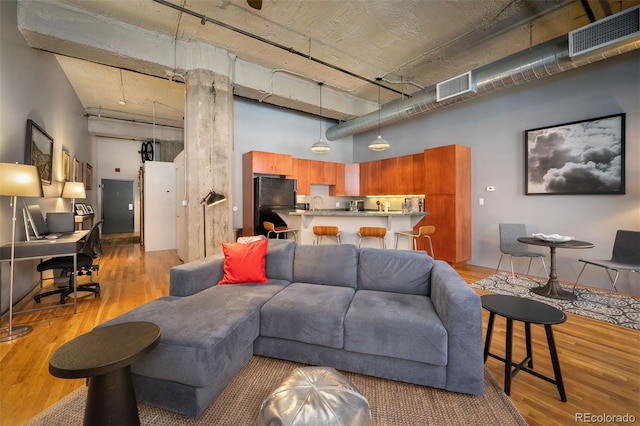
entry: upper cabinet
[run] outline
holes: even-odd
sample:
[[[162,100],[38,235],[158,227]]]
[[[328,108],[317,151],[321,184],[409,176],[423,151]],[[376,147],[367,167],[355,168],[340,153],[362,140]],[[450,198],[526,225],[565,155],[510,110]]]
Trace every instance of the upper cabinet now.
[[[361,163],[360,164],[360,195],[401,195],[420,194],[424,191],[416,187],[415,174],[423,175],[421,162],[415,168],[416,155],[422,160],[422,154],[417,154]]]
[[[291,175],[293,170],[293,158],[291,155],[257,151],[251,151],[249,156],[251,163],[250,167],[253,173],[260,174],[287,175]]]
[[[293,168],[292,173],[289,177],[297,180],[297,195],[310,195],[310,166],[309,164],[311,160],[293,158]]]

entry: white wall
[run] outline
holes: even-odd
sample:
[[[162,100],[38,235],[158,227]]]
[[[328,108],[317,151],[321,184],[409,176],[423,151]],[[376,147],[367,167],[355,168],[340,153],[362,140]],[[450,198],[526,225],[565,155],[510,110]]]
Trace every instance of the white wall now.
[[[371,132],[354,137],[354,156],[358,162],[419,152],[425,148],[451,144],[470,146],[472,150],[472,255],[471,264],[495,268],[500,257],[498,223],[514,222],[537,225],[541,232],[574,236],[578,239],[594,242],[595,248],[587,250],[557,250],[559,280],[574,282],[582,265],[577,258],[610,259],[615,234],[618,229],[640,230],[640,52],[636,51],[541,80],[436,111],[382,130],[383,136],[391,142],[393,148],[381,154],[371,152],[365,147],[375,134]],[[524,130],[614,114],[626,112],[626,195],[546,195],[524,196]],[[611,285],[603,270],[588,268],[581,278],[580,283],[609,289]],[[629,280],[622,276],[619,290],[640,295],[640,277],[634,273]],[[533,273],[541,276],[545,273],[540,266],[538,271],[532,266]],[[488,185],[496,186],[496,192],[485,192]],[[517,270],[527,272],[524,259]],[[485,205],[480,207],[478,200],[485,198]],[[435,238],[448,238],[436,233]]]
[[[70,201],[58,198],[62,187],[61,154],[63,145],[69,150],[71,156],[97,167],[97,152],[89,134],[83,108],[54,55],[30,48],[17,28],[15,1],[0,1],[0,99],[0,162],[24,162],[24,156],[27,119],[32,119],[54,139],[53,171],[54,183],[44,187],[45,198],[29,199],[28,202],[40,204],[43,212],[58,210],[70,210]],[[14,300],[18,300],[31,290],[39,278],[35,270],[37,261],[16,261]],[[11,210],[8,197],[0,197],[0,244],[11,243]],[[2,262],[0,269],[1,294],[0,311],[5,312],[9,305],[9,262]],[[94,174],[93,190],[87,191],[87,199],[78,201],[96,205],[97,181]],[[22,216],[19,209],[16,240],[25,240]],[[18,206],[23,205],[20,199]]]

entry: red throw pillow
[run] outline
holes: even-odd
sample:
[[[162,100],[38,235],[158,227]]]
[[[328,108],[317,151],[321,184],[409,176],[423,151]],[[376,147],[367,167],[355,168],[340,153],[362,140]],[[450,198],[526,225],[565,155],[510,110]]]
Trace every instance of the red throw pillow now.
[[[266,256],[268,245],[268,239],[265,238],[248,244],[238,243],[222,243],[222,247],[224,255],[224,275],[219,284],[258,283],[268,283],[265,270],[266,262]]]

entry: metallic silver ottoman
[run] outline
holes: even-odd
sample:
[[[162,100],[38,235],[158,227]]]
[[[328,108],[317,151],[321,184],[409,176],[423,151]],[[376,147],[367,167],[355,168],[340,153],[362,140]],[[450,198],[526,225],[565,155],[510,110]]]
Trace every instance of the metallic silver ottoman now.
[[[302,367],[294,370],[262,403],[258,421],[258,425],[262,426],[357,425],[368,426],[372,425],[371,415],[368,402],[351,382],[333,368],[327,367]]]

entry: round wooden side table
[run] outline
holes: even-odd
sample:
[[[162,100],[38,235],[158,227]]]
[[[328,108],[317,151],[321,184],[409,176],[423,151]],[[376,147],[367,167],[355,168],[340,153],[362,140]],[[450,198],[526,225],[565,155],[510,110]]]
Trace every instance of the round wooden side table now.
[[[64,378],[88,378],[88,392],[83,425],[140,425],[139,417],[132,379],[130,365],[152,350],[158,343],[161,331],[157,325],[147,322],[128,322],[95,329],[64,344],[50,357],[49,370],[53,376]]]

